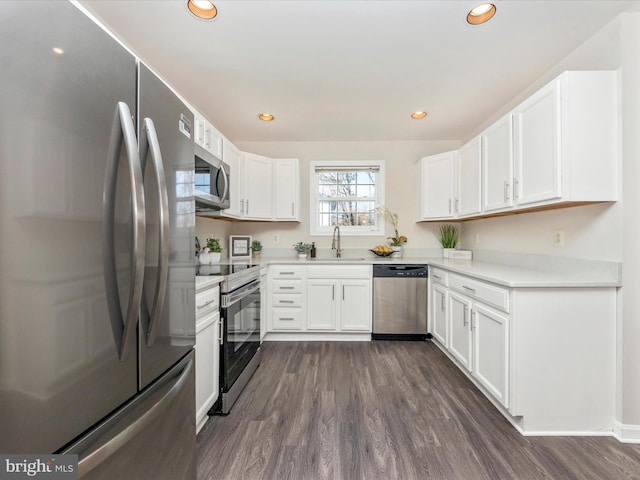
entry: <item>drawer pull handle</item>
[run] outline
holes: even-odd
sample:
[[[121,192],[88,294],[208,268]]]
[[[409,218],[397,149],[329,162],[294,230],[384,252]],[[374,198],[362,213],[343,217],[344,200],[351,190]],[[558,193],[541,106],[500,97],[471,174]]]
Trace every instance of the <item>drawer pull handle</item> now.
[[[279,300],[279,303],[292,304],[295,302],[291,300]]]
[[[279,320],[284,321],[292,321],[295,319],[291,317],[279,317]]]
[[[465,285],[463,285],[462,288],[468,291],[475,293],[476,291],[477,290],[471,287],[469,287]]]
[[[438,280],[441,280],[442,278],[441,276],[434,274],[432,274],[433,277]]]
[[[211,304],[215,302],[215,299],[213,299],[201,305],[198,305],[197,308],[200,309],[204,308]]]
[[[280,275],[293,275],[296,273],[294,272],[280,272]]]
[[[293,290],[296,288],[292,286],[280,286],[279,289],[282,290]]]

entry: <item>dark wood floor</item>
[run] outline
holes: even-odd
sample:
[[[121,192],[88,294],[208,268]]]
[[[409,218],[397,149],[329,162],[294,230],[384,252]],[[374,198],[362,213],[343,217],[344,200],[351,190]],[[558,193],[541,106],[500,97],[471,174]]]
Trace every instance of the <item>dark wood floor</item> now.
[[[262,363],[228,417],[212,417],[198,436],[198,480],[306,480],[331,479],[335,480],[490,479],[640,479],[640,445],[622,444],[610,437],[522,437],[475,387],[434,345],[428,342],[311,342],[281,343],[264,343]]]

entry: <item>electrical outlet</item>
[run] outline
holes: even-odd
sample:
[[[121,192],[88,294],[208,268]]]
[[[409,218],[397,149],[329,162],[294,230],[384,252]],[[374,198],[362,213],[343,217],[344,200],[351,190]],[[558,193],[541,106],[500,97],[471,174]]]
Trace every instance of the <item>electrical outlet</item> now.
[[[274,244],[278,244],[280,241],[280,235],[278,234],[274,234],[273,237],[273,242]]]
[[[565,231],[563,230],[556,230],[555,232],[554,230],[553,242],[554,246],[559,247],[564,247],[565,245]]]

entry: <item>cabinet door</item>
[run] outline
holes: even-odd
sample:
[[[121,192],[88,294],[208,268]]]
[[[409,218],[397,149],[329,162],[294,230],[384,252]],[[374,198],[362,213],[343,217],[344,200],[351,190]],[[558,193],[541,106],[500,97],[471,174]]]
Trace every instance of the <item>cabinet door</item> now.
[[[456,211],[458,216],[462,216],[476,214],[481,211],[481,138],[478,136],[464,146],[459,149],[457,160],[458,165],[457,174]]]
[[[486,212],[509,208],[513,205],[513,142],[512,115],[508,114],[486,130],[481,136],[482,140],[482,159],[483,163],[482,174],[482,209]]]
[[[449,297],[450,317],[450,338],[449,351],[466,369],[471,370],[472,366],[472,362],[471,351],[472,347],[471,328],[471,301],[464,297],[450,291]]]
[[[202,118],[196,115],[194,117],[195,128],[194,135],[194,142],[198,145],[205,148],[205,139],[206,121]]]
[[[433,285],[431,289],[431,333],[435,339],[439,341],[444,347],[449,348],[448,322],[447,320],[448,293],[447,289],[437,285]]]
[[[422,219],[453,218],[454,214],[453,203],[455,163],[457,152],[453,151],[433,156],[423,158],[421,166],[422,184],[422,211],[421,213]]]
[[[560,96],[560,81],[554,81],[539,91],[516,108],[514,113],[515,129],[515,173],[516,183],[515,188],[516,204],[521,205],[557,199],[561,196]]]
[[[338,283],[339,289],[340,330],[344,331],[366,331],[370,332],[372,328],[372,286],[370,280],[344,280]]]
[[[219,312],[214,312],[210,317],[201,322],[207,326],[199,328],[196,337],[195,353],[196,357],[196,368],[195,372],[196,384],[195,388],[196,396],[196,423],[198,430],[202,427],[206,421],[208,411],[218,398],[219,390]]]
[[[240,150],[224,137],[223,142],[224,162],[230,166],[230,190],[229,194],[230,204],[229,208],[223,211],[225,216],[237,218],[243,216],[243,165]]]
[[[473,363],[473,376],[505,407],[509,407],[508,385],[509,371],[509,319],[477,304],[474,306],[472,318],[474,354]]]
[[[274,167],[275,179],[274,177],[275,213],[274,211],[275,220],[299,220],[299,215],[298,211],[299,205],[299,186],[298,163],[298,159],[275,159]]]
[[[334,280],[313,279],[307,281],[307,330],[336,330],[336,304],[337,286]]]
[[[244,162],[244,213],[246,218],[272,220],[273,212],[273,197],[272,193],[273,181],[273,170],[272,159],[259,155],[248,153],[243,153]]]

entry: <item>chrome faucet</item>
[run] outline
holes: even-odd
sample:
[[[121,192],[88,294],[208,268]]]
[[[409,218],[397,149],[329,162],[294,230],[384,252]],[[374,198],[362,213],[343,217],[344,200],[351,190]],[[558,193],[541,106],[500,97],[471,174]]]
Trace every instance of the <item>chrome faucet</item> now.
[[[339,226],[336,225],[333,232],[332,246],[332,250],[336,250],[336,254],[337,258],[340,258],[342,252],[340,244],[340,231]],[[336,231],[337,233],[337,242],[336,239]]]

